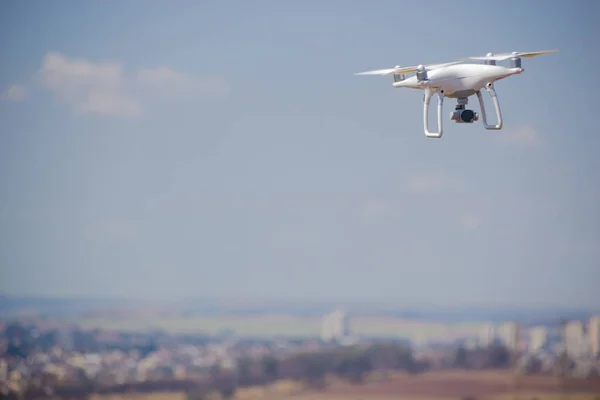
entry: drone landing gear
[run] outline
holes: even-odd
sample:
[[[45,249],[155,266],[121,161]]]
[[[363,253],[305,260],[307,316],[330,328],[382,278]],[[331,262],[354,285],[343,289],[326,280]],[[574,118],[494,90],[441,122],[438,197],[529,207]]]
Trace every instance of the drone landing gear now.
[[[443,134],[442,111],[443,107],[444,95],[444,91],[428,88],[425,89],[424,102],[424,128],[425,136],[429,138],[441,138]],[[428,122],[429,107],[431,99],[434,93],[437,93],[438,97],[438,102],[437,109],[438,115],[437,119],[438,125],[438,132],[430,132]]]
[[[503,124],[501,112],[497,95],[493,86],[491,83],[488,83],[485,88],[489,94],[493,101],[498,121],[496,125],[489,125],[487,122],[487,117],[482,95],[480,89],[476,92],[480,105],[483,120],[483,124],[486,129],[491,130],[498,130],[502,129]]]
[[[442,118],[443,104],[445,95],[443,90],[431,88],[426,88],[424,96],[424,132],[426,137],[431,138],[441,138],[443,135],[443,125]],[[489,83],[485,88],[492,99],[498,121],[496,125],[488,124],[486,111],[481,92],[480,90],[476,92],[479,101],[484,127],[489,130],[500,130],[503,126],[502,116],[498,99],[493,84]],[[455,110],[451,115],[451,120],[463,123],[471,123],[479,119],[479,115],[473,111],[464,108],[468,102],[468,98],[460,98]],[[437,115],[438,132],[432,132],[429,129],[429,110],[431,100],[434,94],[438,95]]]

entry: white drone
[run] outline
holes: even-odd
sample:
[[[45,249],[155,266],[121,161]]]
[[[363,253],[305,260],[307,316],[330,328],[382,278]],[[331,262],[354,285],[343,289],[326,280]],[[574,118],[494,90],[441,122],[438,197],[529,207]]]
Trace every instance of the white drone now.
[[[477,112],[465,108],[469,97],[476,94],[479,101],[484,127],[489,130],[501,130],[503,125],[502,117],[498,100],[494,87],[495,82],[513,75],[521,74],[524,70],[521,66],[521,58],[528,58],[556,52],[559,50],[546,50],[548,51],[525,52],[518,52],[495,54],[489,53],[485,56],[471,57],[448,63],[434,64],[405,67],[396,66],[395,68],[370,71],[354,74],[358,75],[393,75],[394,81],[393,86],[397,88],[425,89],[424,102],[424,131],[427,138],[441,138],[443,134],[442,112],[444,97],[458,99],[455,111],[451,113],[450,118],[458,123],[472,123],[480,118]],[[481,92],[483,88],[488,92],[494,103],[498,121],[496,125],[487,124],[487,118]],[[438,132],[430,132],[428,124],[429,105],[432,97],[436,92],[438,96]],[[505,60],[510,58],[510,67],[498,66],[495,62]],[[483,60],[486,64],[463,63],[463,60]],[[414,72],[417,74],[408,78],[404,75]]]

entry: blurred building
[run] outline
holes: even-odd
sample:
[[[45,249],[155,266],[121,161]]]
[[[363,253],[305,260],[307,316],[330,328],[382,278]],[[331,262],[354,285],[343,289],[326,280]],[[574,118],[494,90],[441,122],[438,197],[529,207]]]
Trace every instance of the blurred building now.
[[[539,352],[545,347],[548,342],[548,332],[547,328],[542,326],[537,326],[539,327],[534,327],[530,329],[529,334],[529,348],[531,352]]]
[[[518,323],[514,322],[507,322],[498,328],[498,335],[501,340],[508,349],[512,350],[516,350],[520,344],[519,340],[520,336],[520,331]]]
[[[594,359],[598,359],[600,356],[600,316],[594,316],[589,320],[588,334],[592,356]]]
[[[481,331],[479,343],[480,347],[488,347],[492,346],[495,342],[496,338],[496,330],[494,325],[490,323],[483,325]]]
[[[8,365],[6,361],[2,359],[0,359],[0,383],[5,382],[8,380]]]
[[[580,358],[584,351],[584,344],[585,333],[584,324],[580,321],[570,321],[565,324],[564,331],[564,344],[567,354],[571,358]]]
[[[322,317],[321,330],[321,339],[326,342],[335,341],[340,341],[349,336],[350,332],[349,327],[349,318],[343,310],[336,310]]]

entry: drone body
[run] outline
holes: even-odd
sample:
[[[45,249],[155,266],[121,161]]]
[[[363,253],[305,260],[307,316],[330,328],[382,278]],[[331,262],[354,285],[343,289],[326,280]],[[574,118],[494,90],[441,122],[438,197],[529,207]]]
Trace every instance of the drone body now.
[[[397,67],[389,69],[369,71],[356,74],[357,75],[393,75],[394,79],[393,87],[401,88],[421,89],[425,91],[424,102],[424,130],[427,138],[441,138],[443,134],[442,112],[444,97],[457,99],[456,109],[451,113],[450,118],[458,123],[473,123],[479,119],[478,113],[465,108],[471,95],[476,95],[479,101],[484,127],[490,130],[500,130],[503,125],[501,112],[498,100],[494,87],[496,81],[515,75],[520,74],[525,70],[521,67],[521,58],[531,57],[556,52],[557,50],[520,53],[515,52],[494,55],[490,53],[482,57],[469,57],[468,59],[485,61],[485,64],[462,63],[462,61],[457,61],[440,64],[421,65],[409,67]],[[438,95],[438,132],[430,132],[428,124],[429,103],[434,94]],[[482,88],[486,90],[492,98],[498,121],[496,125],[487,124],[487,116],[481,92]],[[510,67],[497,66],[496,61],[500,61],[510,59]],[[407,78],[405,74],[415,72],[414,76]]]

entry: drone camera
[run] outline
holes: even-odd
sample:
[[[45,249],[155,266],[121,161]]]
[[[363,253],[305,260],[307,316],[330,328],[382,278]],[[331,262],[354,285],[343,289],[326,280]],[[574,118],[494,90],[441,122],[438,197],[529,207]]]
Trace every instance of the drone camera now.
[[[455,121],[458,123],[472,123],[478,121],[479,117],[478,113],[472,110],[468,109],[458,109],[451,113],[450,119]]]
[[[460,121],[464,122],[465,123],[471,123],[478,120],[478,114],[472,110],[466,109],[460,112]]]

